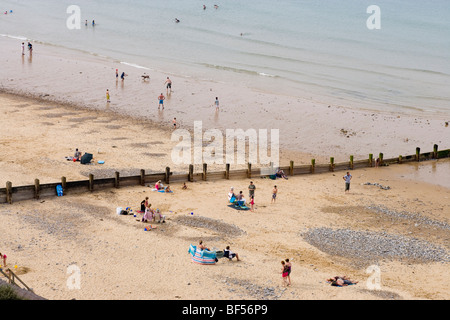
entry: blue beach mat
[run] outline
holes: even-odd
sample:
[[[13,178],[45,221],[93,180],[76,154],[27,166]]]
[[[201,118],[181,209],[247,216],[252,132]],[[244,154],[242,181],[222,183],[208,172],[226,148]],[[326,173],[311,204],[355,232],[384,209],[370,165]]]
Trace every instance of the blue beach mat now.
[[[244,205],[240,205],[242,206],[235,204],[232,204],[228,205],[228,207],[238,210],[249,210],[250,208]]]

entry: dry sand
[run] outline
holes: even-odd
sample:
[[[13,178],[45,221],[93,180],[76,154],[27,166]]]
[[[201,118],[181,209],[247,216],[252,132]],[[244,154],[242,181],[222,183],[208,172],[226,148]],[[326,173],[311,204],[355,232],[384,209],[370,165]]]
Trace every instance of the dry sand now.
[[[49,299],[167,299],[171,300],[226,299],[446,299],[450,297],[449,282],[446,278],[448,263],[450,210],[449,177],[449,159],[437,161],[354,170],[350,194],[344,194],[343,172],[291,177],[287,180],[256,179],[256,212],[238,211],[227,206],[226,194],[231,186],[245,192],[250,180],[227,180],[188,183],[188,190],[181,190],[181,184],[173,184],[174,194],[160,194],[141,186],[92,192],[88,194],[49,198],[0,205],[1,251],[7,254],[9,267],[16,265],[19,276],[40,295]],[[84,179],[90,170],[131,170],[142,169],[160,171],[170,159],[169,129],[159,128],[125,117],[119,120],[112,113],[75,109],[6,95],[1,95],[1,116],[2,152],[0,166],[2,181],[9,180],[15,185],[28,184],[38,177],[42,183],[58,181],[63,174],[70,179]],[[332,249],[311,245],[304,234],[319,228],[372,232],[385,238],[396,235],[404,239],[387,245],[400,245],[414,238],[421,241],[415,250],[438,249],[445,252],[440,261],[423,261],[388,256],[367,258],[371,251],[361,252],[361,256],[343,255],[348,244],[336,243]],[[204,266],[192,263],[188,251],[189,244],[197,244],[200,238],[211,248],[223,249],[227,245],[240,254],[241,262],[222,259],[214,266]],[[166,224],[151,223],[158,228],[147,233],[143,228],[149,225],[138,221],[139,217],[116,215],[116,207],[131,206],[135,211],[147,195],[153,207],[161,209],[168,219]],[[93,150],[96,158],[106,160],[105,165],[82,166],[65,160],[64,156],[71,155],[75,146],[83,150]],[[280,261],[289,257],[293,263],[292,286],[286,288],[281,285]],[[369,263],[378,265],[381,272],[381,290],[371,290],[366,283],[371,274],[365,272]],[[360,282],[356,285],[343,288],[332,287],[324,280],[328,277],[345,274]],[[81,289],[68,289],[71,265],[77,266],[81,273]],[[278,184],[279,193],[276,204],[269,203],[273,184]],[[367,182],[390,186],[389,190],[382,189]],[[144,140],[142,132],[150,132]]]

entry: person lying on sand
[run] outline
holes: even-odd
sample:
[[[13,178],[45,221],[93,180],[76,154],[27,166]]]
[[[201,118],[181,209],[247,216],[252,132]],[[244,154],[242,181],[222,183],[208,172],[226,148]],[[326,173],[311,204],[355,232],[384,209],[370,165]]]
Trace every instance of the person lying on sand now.
[[[350,280],[347,276],[336,276],[326,280],[328,281],[326,282],[330,282],[332,286],[346,286],[359,283],[357,282],[359,281],[354,281]]]

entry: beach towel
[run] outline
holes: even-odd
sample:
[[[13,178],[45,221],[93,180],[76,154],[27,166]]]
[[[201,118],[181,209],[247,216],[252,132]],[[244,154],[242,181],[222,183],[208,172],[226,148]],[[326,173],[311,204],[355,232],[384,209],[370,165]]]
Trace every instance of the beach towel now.
[[[238,210],[249,210],[250,208],[244,205],[231,204],[229,205],[228,206],[228,207]]]
[[[216,264],[217,259],[215,251],[203,250],[200,249],[195,246],[191,245],[190,245],[189,249],[189,253],[193,262],[204,265],[212,265]]]
[[[173,191],[166,192],[165,190],[158,190],[158,192],[165,193],[173,193]]]

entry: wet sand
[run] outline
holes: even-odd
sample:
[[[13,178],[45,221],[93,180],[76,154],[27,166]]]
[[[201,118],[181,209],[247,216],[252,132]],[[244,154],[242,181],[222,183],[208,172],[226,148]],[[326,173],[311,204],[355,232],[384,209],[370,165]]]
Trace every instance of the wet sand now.
[[[377,154],[382,152],[386,158],[415,153],[416,146],[425,151],[431,151],[435,143],[442,149],[450,148],[450,128],[445,126],[449,114],[417,112],[411,111],[411,115],[382,113],[372,109],[368,105],[366,110],[355,109],[350,106],[329,105],[326,101],[312,101],[305,97],[285,96],[268,92],[261,92],[248,88],[238,87],[232,83],[222,83],[166,74],[160,71],[140,69],[124,65],[110,59],[35,43],[32,58],[28,53],[21,57],[19,40],[2,37],[0,41],[0,61],[4,67],[0,79],[0,87],[3,91],[16,93],[28,97],[38,97],[45,100],[85,107],[96,110],[105,110],[160,124],[168,127],[175,116],[181,128],[192,128],[194,121],[202,121],[203,129],[212,128],[221,130],[238,128],[247,129],[279,129],[281,149],[294,151],[304,155],[299,163],[309,163],[311,157],[327,161],[333,156],[337,162],[347,160],[350,155],[363,159],[367,158],[369,153]],[[173,94],[167,94],[164,85],[167,75],[173,82]],[[158,97],[162,92],[166,96],[164,112],[158,110]],[[115,79],[115,68],[128,74],[124,81]],[[214,102],[216,96],[220,102],[220,111],[216,114]],[[106,103],[106,88],[111,92],[111,103]],[[143,81],[141,76],[145,71],[150,77],[150,81]]]

